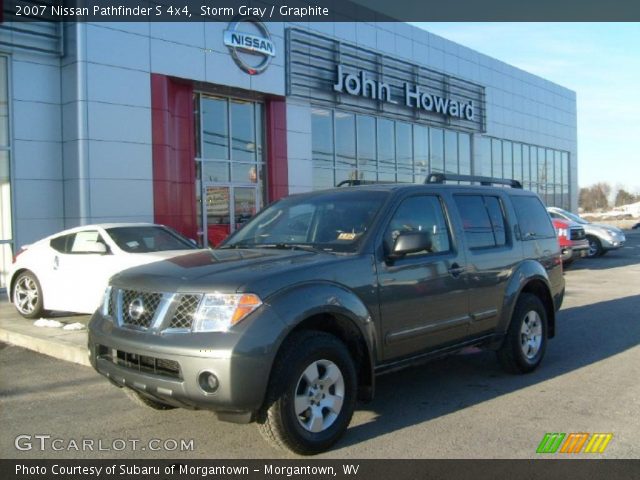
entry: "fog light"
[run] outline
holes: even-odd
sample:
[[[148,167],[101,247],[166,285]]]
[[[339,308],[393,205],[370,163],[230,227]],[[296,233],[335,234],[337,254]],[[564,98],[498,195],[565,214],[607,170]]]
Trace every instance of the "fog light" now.
[[[217,377],[213,373],[206,371],[200,373],[198,380],[200,388],[206,393],[212,394],[216,392],[219,386],[219,382]]]

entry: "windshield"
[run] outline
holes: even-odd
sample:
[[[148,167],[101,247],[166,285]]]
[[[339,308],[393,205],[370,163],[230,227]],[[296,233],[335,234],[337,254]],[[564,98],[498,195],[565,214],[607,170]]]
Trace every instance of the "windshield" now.
[[[131,227],[115,227],[106,229],[107,232],[120,249],[129,253],[144,253],[174,250],[189,250],[198,248],[186,238],[166,228],[157,226],[133,226]]]
[[[370,228],[375,217],[387,196],[387,192],[369,191],[342,191],[329,193],[286,198],[268,207],[248,223],[221,246],[221,248],[309,246],[327,251],[346,252],[354,252],[362,238]]]
[[[559,211],[563,217],[564,216],[574,222],[581,224],[585,224],[590,223],[579,216],[573,213],[563,210],[559,210]]]

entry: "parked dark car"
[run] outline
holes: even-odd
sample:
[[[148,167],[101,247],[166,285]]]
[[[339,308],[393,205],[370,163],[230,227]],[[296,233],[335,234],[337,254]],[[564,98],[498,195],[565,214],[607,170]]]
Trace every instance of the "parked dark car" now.
[[[554,333],[564,290],[559,246],[551,220],[538,196],[520,188],[498,188],[483,185],[497,182],[519,187],[517,182],[461,176],[432,175],[425,185],[360,185],[287,197],[267,207],[214,251],[186,255],[122,272],[112,278],[102,307],[93,316],[88,330],[91,364],[139,403],[158,409],[177,407],[214,410],[222,420],[245,423],[255,420],[267,441],[301,454],[314,454],[329,448],[346,431],[358,400],[372,400],[377,375],[473,346],[495,350],[502,365],[510,372],[527,373],[537,368]],[[444,185],[445,180],[483,182],[478,186]]]

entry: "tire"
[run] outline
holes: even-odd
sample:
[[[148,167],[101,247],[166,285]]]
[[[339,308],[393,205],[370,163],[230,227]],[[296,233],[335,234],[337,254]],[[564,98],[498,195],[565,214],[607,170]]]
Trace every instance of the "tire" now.
[[[126,395],[132,402],[141,407],[151,408],[155,410],[170,410],[176,408],[176,407],[167,404],[150,398],[128,387],[124,387],[123,389]]]
[[[41,317],[45,314],[42,288],[36,276],[30,271],[25,271],[20,273],[14,282],[12,296],[14,305],[19,314],[25,318],[30,319],[37,319]]]
[[[312,455],[325,451],[341,437],[349,424],[354,411],[357,393],[357,381],[355,365],[345,345],[334,336],[316,331],[305,331],[293,335],[282,348],[274,365],[264,407],[259,413],[257,418],[259,431],[268,442],[278,449],[287,449],[302,455]]]
[[[589,244],[589,248],[587,252],[587,258],[594,258],[603,255],[604,249],[603,251],[602,245],[600,241],[597,237],[591,235],[587,237]]]
[[[529,373],[535,370],[541,362],[546,350],[548,326],[546,310],[541,300],[535,295],[524,293],[519,297],[513,313],[507,334],[503,344],[497,353],[500,362],[505,370],[510,373]]]
[[[569,259],[564,261],[563,264],[563,268],[567,269],[568,268],[573,264],[574,260],[575,259],[571,258]]]

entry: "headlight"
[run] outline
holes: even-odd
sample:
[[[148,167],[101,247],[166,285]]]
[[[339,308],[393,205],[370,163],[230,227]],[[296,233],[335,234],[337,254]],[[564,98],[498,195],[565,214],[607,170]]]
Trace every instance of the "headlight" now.
[[[213,294],[206,294],[202,300],[199,307],[194,316],[193,332],[223,332],[229,330],[230,327],[238,323],[263,304],[257,295],[251,294],[225,294],[215,293]]]
[[[112,286],[107,286],[107,287],[104,293],[103,301],[102,305],[101,312],[103,316],[108,316],[109,314],[109,304],[112,290]]]

